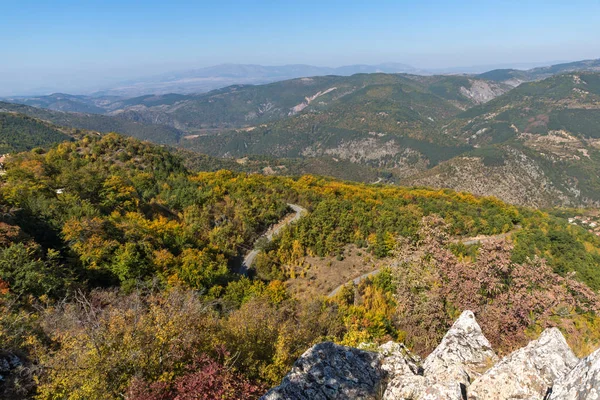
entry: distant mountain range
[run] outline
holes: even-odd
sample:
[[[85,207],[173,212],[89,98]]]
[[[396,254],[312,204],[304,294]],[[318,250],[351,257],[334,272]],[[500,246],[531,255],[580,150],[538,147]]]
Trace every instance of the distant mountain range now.
[[[539,67],[526,70],[510,69],[495,69],[478,75],[478,78],[511,84],[512,86],[516,86],[523,82],[533,81],[543,79],[558,74],[577,71],[588,71],[595,72],[600,71],[600,58],[593,60],[586,60]]]
[[[70,90],[69,93],[84,94],[93,97],[117,97],[128,98],[151,94],[164,94],[173,93],[184,94],[203,93],[232,85],[251,84],[262,84],[303,77],[334,75],[341,76],[348,76],[358,73],[406,73],[422,75],[436,75],[445,74],[474,75],[491,72],[501,77],[508,76],[507,80],[514,76],[517,80],[522,81],[521,75],[527,75],[527,71],[574,65],[577,69],[582,62],[563,62],[547,63],[518,63],[437,68],[419,68],[402,63],[359,64],[336,67],[323,67],[301,64],[277,66],[267,66],[251,64],[224,64],[207,67],[163,73],[151,76],[143,76],[105,84],[94,89],[87,87],[77,91]],[[9,96],[13,98],[38,97],[54,92],[65,93],[65,89],[48,82],[46,88],[29,89],[20,96],[15,94]]]
[[[77,96],[62,94],[10,100],[27,104],[0,103],[0,111],[23,114],[58,125],[101,132],[113,131],[226,159],[228,168],[238,165],[262,169],[266,173],[282,174],[303,171],[352,179],[452,188],[483,195],[493,195],[512,203],[537,206],[562,205],[600,205],[600,60],[589,60],[521,71],[508,69],[491,71],[477,75],[422,75],[402,73],[361,73],[348,76],[319,76],[298,78],[261,85],[235,85],[205,93],[148,95],[131,98],[112,96]]]
[[[534,80],[538,74],[543,75],[542,70],[552,68],[559,70],[567,70],[571,68],[580,68],[582,62],[562,63],[551,66],[540,66],[540,63],[522,64],[517,65],[518,69],[499,69],[492,66],[480,66],[428,69],[417,68],[403,63],[385,63],[374,65],[361,64],[336,67],[321,67],[301,64],[278,66],[267,66],[248,64],[224,64],[191,70],[165,73],[145,78],[130,80],[98,92],[93,96],[112,96],[131,97],[149,94],[155,94],[178,93],[182,94],[201,93],[236,84],[262,84],[284,80],[305,77],[333,75],[342,76],[348,76],[359,73],[406,73],[424,75],[449,74],[477,74],[485,72],[506,71],[510,74],[514,74],[519,81],[525,81]],[[519,74],[524,73],[525,77]]]
[[[437,75],[441,74],[464,75],[472,75],[482,79],[506,83],[512,86],[525,82],[544,78],[557,73],[579,70],[595,71],[600,68],[600,60],[586,60],[525,69],[529,65],[540,65],[537,63],[517,65],[523,69],[506,68],[494,69],[490,66],[461,67],[437,69],[419,69],[406,64],[396,63],[384,63],[376,65],[366,65],[362,64],[345,66],[335,68],[304,65],[267,66],[246,64],[226,64],[184,71],[171,72],[149,77],[126,81],[85,96],[60,93],[40,96],[15,96],[2,98],[2,100],[62,111],[95,113],[100,114],[112,111],[120,108],[119,100],[153,94],[158,95],[175,93],[180,94],[194,94],[203,93],[233,85],[256,85],[303,77],[325,76],[329,75],[348,76],[359,73],[403,73],[419,75]]]
[[[385,63],[377,65],[353,65],[334,68],[299,64],[295,65],[273,66],[268,66],[245,64],[225,64],[178,72],[172,72],[135,80],[131,80],[94,94],[98,96],[116,96],[128,97],[152,94],[180,93],[185,94],[206,92],[235,84],[260,84],[302,77],[333,75],[347,76],[359,73],[417,73],[421,71],[409,65],[397,63]]]

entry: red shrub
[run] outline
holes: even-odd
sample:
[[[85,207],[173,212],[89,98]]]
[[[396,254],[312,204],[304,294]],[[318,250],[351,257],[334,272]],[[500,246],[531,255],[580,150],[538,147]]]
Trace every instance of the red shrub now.
[[[135,380],[130,387],[127,398],[131,400],[224,400],[251,400],[256,399],[266,392],[266,388],[262,385],[254,384],[241,375],[233,372],[221,364],[211,359],[207,356],[202,356],[188,367],[188,373],[178,378],[170,385],[164,382],[147,383],[141,380]]]

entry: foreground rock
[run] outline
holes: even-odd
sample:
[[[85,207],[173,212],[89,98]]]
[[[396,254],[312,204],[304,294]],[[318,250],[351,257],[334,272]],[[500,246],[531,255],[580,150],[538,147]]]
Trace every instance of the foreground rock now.
[[[420,358],[409,351],[403,344],[390,341],[380,346],[377,350],[384,357],[381,367],[387,374],[388,379],[398,376],[413,375],[422,375],[422,368],[420,365]]]
[[[316,345],[301,356],[279,386],[267,393],[262,400],[294,400],[367,399],[402,400],[600,400],[600,350],[580,361],[572,352],[560,331],[555,328],[547,329],[540,337],[523,348],[512,353],[500,362],[478,325],[472,312],[465,311],[446,334],[440,344],[423,362],[402,344],[388,342],[371,352],[337,345],[327,342]]]
[[[564,378],[557,382],[549,399],[552,400],[596,400],[600,399],[600,348],[589,356],[581,360],[574,369],[569,372]]]
[[[468,386],[473,380],[491,367],[498,359],[489,342],[484,336],[480,327],[471,311],[464,311],[444,337],[439,345],[426,359],[423,365],[425,376],[433,378],[438,382],[456,382]]]
[[[265,400],[297,400],[362,399],[376,399],[380,397],[382,383],[385,373],[381,368],[383,356],[377,353],[364,351],[353,348],[337,345],[330,342],[324,342],[314,346],[302,355],[295,363],[292,370],[283,380],[280,386],[273,389],[261,398]]]
[[[549,392],[556,381],[566,375],[579,361],[569,347],[561,332],[556,327],[544,331],[538,340],[531,342],[525,347],[514,352],[505,358],[473,383],[469,389],[468,398],[474,400],[515,399],[543,399]]]
[[[440,384],[423,376],[423,369],[419,364],[419,358],[411,353],[404,345],[391,342],[389,342],[379,347],[379,352],[385,356],[382,364],[382,368],[387,374],[387,379],[389,382],[385,390],[383,400],[412,399],[427,400],[462,400],[461,387],[456,383],[444,384]]]
[[[464,389],[458,382],[448,383],[436,383],[423,376],[417,375],[397,377],[388,384],[384,393],[383,400],[464,400]]]
[[[438,399],[459,400],[463,399],[467,388],[472,380],[479,376],[497,361],[497,357],[490,344],[483,334],[471,311],[464,311],[444,337],[441,343],[427,358],[423,364],[422,371],[417,372],[413,370],[413,374],[396,374],[389,377],[389,383],[384,394],[384,400],[409,399]]]

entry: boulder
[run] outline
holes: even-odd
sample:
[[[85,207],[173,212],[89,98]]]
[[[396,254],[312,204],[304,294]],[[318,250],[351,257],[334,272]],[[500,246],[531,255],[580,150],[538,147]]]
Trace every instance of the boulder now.
[[[280,385],[271,390],[260,399],[265,400],[319,400],[342,399],[375,399],[380,398],[385,373],[381,368],[383,356],[377,353],[338,345],[330,342],[325,342],[316,345],[307,351],[297,360],[289,374],[285,377]]]
[[[600,348],[593,353],[587,357],[582,359],[568,374],[557,382],[553,388],[549,400],[596,400],[600,399]]]
[[[436,382],[457,382],[467,387],[470,383],[493,365],[498,359],[489,342],[484,336],[480,327],[471,311],[464,311],[444,337],[439,345],[425,360],[423,367],[425,377],[434,378]]]
[[[562,334],[556,327],[544,331],[538,340],[530,342],[527,346],[512,353],[497,364],[483,375],[475,380],[469,388],[468,395],[468,400],[525,399],[544,399],[555,382],[566,375],[578,363],[578,359],[572,352]]]

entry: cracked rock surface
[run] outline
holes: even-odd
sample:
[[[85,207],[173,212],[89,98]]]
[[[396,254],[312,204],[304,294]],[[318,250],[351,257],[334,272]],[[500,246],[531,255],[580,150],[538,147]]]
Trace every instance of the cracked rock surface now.
[[[567,375],[557,382],[549,399],[552,400],[600,400],[600,348],[587,357],[582,359]]]
[[[538,340],[530,342],[527,346],[512,353],[498,363],[478,379],[470,386],[468,398],[474,400],[511,399],[543,399],[558,379],[565,376],[579,361],[569,347],[561,332],[556,327],[544,331]]]
[[[283,380],[281,385],[271,390],[260,399],[267,400],[292,399],[313,400],[346,399],[377,399],[385,372],[381,368],[383,356],[377,353],[365,351],[328,342],[324,342],[314,346],[303,354],[296,362],[291,371]]]

